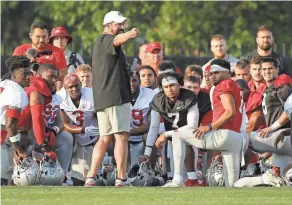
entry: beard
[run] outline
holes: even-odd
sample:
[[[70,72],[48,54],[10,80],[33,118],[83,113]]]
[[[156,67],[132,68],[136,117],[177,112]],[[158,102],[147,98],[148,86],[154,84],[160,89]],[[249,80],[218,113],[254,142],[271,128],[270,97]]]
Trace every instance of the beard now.
[[[262,50],[267,51],[271,49],[272,48],[272,44],[266,43],[258,46],[262,49]]]

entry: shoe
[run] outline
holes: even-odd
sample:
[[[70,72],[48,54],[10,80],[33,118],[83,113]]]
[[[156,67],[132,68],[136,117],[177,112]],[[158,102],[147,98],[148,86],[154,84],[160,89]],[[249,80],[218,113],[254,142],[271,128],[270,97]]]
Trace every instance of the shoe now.
[[[274,171],[270,169],[268,170],[262,175],[262,179],[263,183],[269,185],[277,187],[283,186],[285,184],[284,180],[280,177],[279,177],[273,172]]]
[[[126,187],[130,186],[130,184],[128,180],[128,179],[125,181],[124,181],[120,179],[116,179],[115,182],[115,187]]]
[[[96,178],[92,177],[90,177],[86,179],[84,186],[88,187],[92,186],[96,186]]]
[[[203,186],[201,187],[206,187],[207,185],[206,181],[204,180],[193,179],[189,179],[184,183],[184,187],[199,187]]]
[[[178,187],[182,187],[185,185],[182,183],[177,181],[171,180],[173,181],[167,181],[167,183],[161,187],[174,187],[172,188]]]

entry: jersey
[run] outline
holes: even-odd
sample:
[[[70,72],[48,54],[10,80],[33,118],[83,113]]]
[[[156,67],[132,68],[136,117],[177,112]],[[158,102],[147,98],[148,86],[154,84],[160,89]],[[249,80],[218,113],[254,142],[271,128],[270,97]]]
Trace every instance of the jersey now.
[[[203,118],[206,114],[208,112],[211,110],[211,104],[210,97],[209,93],[205,92],[201,92],[203,91],[199,92],[198,97],[198,101],[199,117],[199,124],[201,123]]]
[[[148,116],[149,109],[149,105],[156,93],[152,90],[148,88],[146,88],[140,87],[140,92],[138,97],[134,105],[132,106],[131,111],[131,116],[130,127],[132,128],[130,129],[139,127],[148,122],[147,118]],[[137,136],[131,136],[129,137],[129,141],[133,141],[137,142],[138,141],[142,141],[143,137],[144,136],[141,135]]]
[[[27,106],[28,102],[27,96],[22,86],[21,86],[17,83],[11,80],[5,80],[0,82],[0,119],[1,125],[6,125],[6,115],[17,119],[19,118],[21,113],[23,109]],[[7,134],[8,133],[3,131],[2,133],[1,131],[1,145],[5,141]]]
[[[265,118],[265,119],[267,126],[271,126],[273,123],[279,119],[281,115],[284,111],[284,104],[287,98],[288,98],[292,91],[292,86],[291,88],[292,81],[290,77],[286,75],[279,75],[274,81],[267,89],[264,94],[263,100],[262,103],[262,107]],[[280,128],[289,128],[291,123],[287,123]]]
[[[251,79],[252,80],[248,81],[248,86],[250,90],[251,91],[255,91],[259,92],[263,94],[264,93],[266,89],[266,84],[264,80],[262,83],[261,82],[258,88],[256,88],[254,81]]]
[[[180,88],[180,93],[178,98],[176,102],[173,104],[170,103],[168,98],[164,93],[163,91],[162,91],[155,95],[150,105],[150,108],[158,112],[164,118],[165,130],[168,131],[176,129],[183,126],[187,125],[187,117],[188,109],[195,105],[197,102],[197,96],[191,91],[187,90],[183,88]]]
[[[38,50],[38,52],[41,51],[48,50],[52,51],[52,55],[44,55],[37,58],[37,63],[42,64],[51,64],[55,66],[58,70],[66,69],[67,67],[67,66],[64,54],[62,50],[48,43],[44,45],[44,47],[40,50]],[[28,49],[32,48],[32,44],[23,44],[25,45],[21,45],[16,48],[13,53],[13,56],[24,56],[27,54],[25,54]]]
[[[211,102],[212,106],[213,114],[213,118],[212,122],[214,122],[218,120],[225,111],[222,103],[220,97],[223,94],[230,94],[234,98],[235,106],[236,113],[234,117],[218,129],[226,129],[231,130],[236,132],[240,132],[240,130],[242,123],[243,116],[242,115],[244,103],[242,97],[240,90],[240,89],[234,81],[230,79],[229,79],[221,81],[218,85],[212,87],[210,93]]]
[[[78,108],[75,106],[71,98],[67,92],[57,92],[57,95],[58,94],[62,97],[63,101],[60,106],[61,110],[65,112],[68,116],[70,120],[70,123],[77,126],[82,126],[84,127],[93,126],[97,127],[97,121],[95,117],[95,110],[94,105],[92,88],[85,87],[81,89],[81,97],[80,102]],[[76,140],[81,146],[85,146],[94,142],[97,140],[97,136],[92,137],[85,133],[81,133],[83,134],[74,134],[76,138]]]
[[[45,105],[45,110],[44,114],[46,121],[47,126],[49,127],[53,127],[57,114],[57,113],[60,108],[60,104],[61,104],[63,100],[61,96],[57,94],[54,94],[52,97],[52,101]]]

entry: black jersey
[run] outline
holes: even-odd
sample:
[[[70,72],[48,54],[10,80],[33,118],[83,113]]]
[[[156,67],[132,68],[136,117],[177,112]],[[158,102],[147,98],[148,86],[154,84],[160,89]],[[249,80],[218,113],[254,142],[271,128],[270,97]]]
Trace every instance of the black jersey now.
[[[199,117],[199,124],[200,124],[203,117],[206,113],[212,109],[211,106],[210,96],[209,93],[201,91],[200,93],[199,91],[198,97],[198,101]]]
[[[281,115],[284,111],[284,103],[289,96],[291,94],[292,90],[291,86],[284,81],[280,84],[277,82],[276,84],[275,82],[267,88],[263,96],[262,107],[265,118],[266,123],[269,127],[270,126],[279,119]],[[290,123],[288,123],[284,125],[280,128],[288,128],[290,127]]]
[[[162,91],[155,95],[151,103],[150,104],[150,108],[160,113],[160,115],[164,118],[165,130],[167,131],[179,128],[180,127],[187,125],[187,117],[188,109],[193,106],[197,103],[197,96],[191,91],[181,88],[180,90],[180,94],[177,100],[174,104],[170,103],[169,98],[165,95],[163,91]]]

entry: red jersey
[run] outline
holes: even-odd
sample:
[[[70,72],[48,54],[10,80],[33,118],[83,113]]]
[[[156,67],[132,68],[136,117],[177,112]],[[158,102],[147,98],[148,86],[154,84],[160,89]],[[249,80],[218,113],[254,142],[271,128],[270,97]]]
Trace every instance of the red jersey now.
[[[257,91],[261,93],[262,95],[265,91],[267,86],[266,85],[265,81],[261,82],[258,88],[257,89],[253,80],[251,80],[248,82],[248,86],[251,92],[252,91]]]
[[[241,96],[240,89],[234,81],[230,79],[221,81],[218,85],[217,85],[212,88],[210,92],[211,94],[211,99],[213,114],[213,118],[212,122],[214,122],[218,120],[222,115],[225,111],[222,103],[220,97],[223,94],[230,94],[234,98],[235,106],[236,113],[235,116],[221,127],[218,129],[226,129],[231,130],[236,132],[240,132],[241,125],[242,121],[242,109],[244,104]]]
[[[46,105],[50,104],[52,101],[52,93],[44,79],[40,77],[31,76],[30,81],[30,86],[25,89],[28,99],[30,99],[30,95],[33,91],[37,91],[41,93],[45,98],[44,99],[44,104],[39,106],[43,109],[35,109],[35,106],[28,105],[21,114],[20,118],[18,122],[18,127],[25,128],[25,130],[30,131],[33,127],[34,133],[39,144],[40,144],[44,143],[42,141],[45,135],[46,120],[45,117],[46,109]]]
[[[46,55],[40,56],[37,60],[38,63],[41,64],[51,64],[55,66],[58,70],[66,69],[67,67],[66,60],[64,54],[62,50],[50,44],[45,44],[45,45],[42,49],[38,50],[38,52],[46,50],[48,50],[52,51],[52,55]],[[25,54],[28,49],[32,48],[32,44],[23,44],[25,45],[21,45],[16,48],[13,53],[13,56],[25,56]]]

